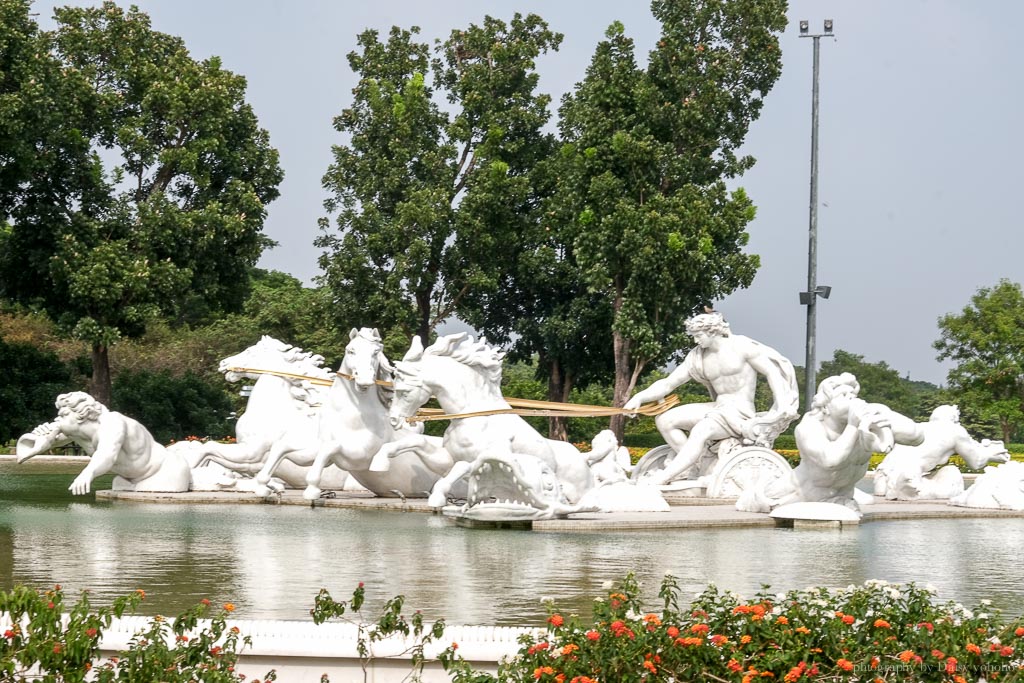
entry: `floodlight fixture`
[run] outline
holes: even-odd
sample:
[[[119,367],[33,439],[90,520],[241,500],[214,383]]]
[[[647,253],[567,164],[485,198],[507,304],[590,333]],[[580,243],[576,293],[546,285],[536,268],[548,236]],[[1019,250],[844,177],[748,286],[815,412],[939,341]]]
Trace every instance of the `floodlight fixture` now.
[[[833,32],[833,19],[825,19],[824,22],[824,33],[827,35],[831,35]]]
[[[809,22],[806,20],[801,20],[799,23],[799,30],[801,35],[806,35],[809,31]]]

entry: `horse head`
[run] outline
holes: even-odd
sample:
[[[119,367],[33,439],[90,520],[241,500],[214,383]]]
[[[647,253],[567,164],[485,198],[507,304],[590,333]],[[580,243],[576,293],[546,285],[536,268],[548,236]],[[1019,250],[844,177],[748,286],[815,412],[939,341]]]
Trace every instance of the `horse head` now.
[[[258,379],[261,374],[244,369],[279,369],[282,364],[281,359],[291,346],[264,334],[258,342],[239,353],[221,360],[219,364],[218,371],[224,374],[227,381],[236,382],[244,378]]]
[[[375,329],[365,328],[358,329],[354,328],[350,331],[350,337],[340,369],[342,373],[350,375],[357,390],[363,392],[375,386],[382,373],[387,374],[390,369],[390,365],[382,353],[383,345],[379,332]]]
[[[424,348],[419,335],[414,337],[410,348],[401,361],[397,361],[394,365],[393,395],[389,412],[390,422],[393,428],[398,428],[424,404],[431,398],[431,391],[422,380],[422,364]]]

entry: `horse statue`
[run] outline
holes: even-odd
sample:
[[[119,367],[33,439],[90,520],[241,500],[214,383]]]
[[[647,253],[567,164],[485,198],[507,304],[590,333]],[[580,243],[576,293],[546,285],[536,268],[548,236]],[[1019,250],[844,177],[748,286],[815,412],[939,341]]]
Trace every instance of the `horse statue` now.
[[[587,461],[572,444],[546,439],[518,415],[504,413],[452,419],[443,437],[444,448],[455,461],[449,473],[437,482],[428,499],[429,505],[442,507],[454,483],[469,475],[472,499],[462,511],[468,516],[475,516],[472,509],[493,505],[515,510],[516,519],[539,519],[582,511],[579,501],[595,483]],[[511,409],[500,391],[503,353],[482,340],[474,343],[464,332],[441,337],[425,350],[418,335],[402,361],[396,363],[394,393],[390,415],[393,426],[401,425],[434,395],[447,414]],[[489,494],[479,478],[494,475],[496,492]]]
[[[323,357],[284,343],[269,336],[263,336],[258,342],[240,353],[222,360],[218,368],[227,381],[234,383],[245,378],[255,380],[245,411],[238,419],[236,426],[236,443],[225,444],[214,442],[193,445],[183,453],[194,469],[214,462],[229,470],[249,475],[259,472],[269,457],[276,457],[277,450],[291,452],[305,448],[317,449],[317,419],[326,388],[310,382],[309,377],[330,381],[332,374],[323,366]],[[276,474],[289,485],[299,486],[305,485],[305,469],[288,468]],[[332,486],[341,488],[346,477],[343,472],[332,474]]]
[[[438,470],[448,471],[452,459],[441,449],[440,438],[422,436],[422,427],[415,429],[404,423],[396,427],[391,424],[388,414],[391,398],[392,366],[384,354],[381,338],[376,328],[353,329],[340,367],[323,399],[314,435],[314,443],[298,443],[273,449],[257,475],[256,495],[266,496],[271,492],[266,487],[280,464],[288,460],[309,466],[304,497],[312,501],[320,497],[324,469],[332,464],[346,471],[363,486],[381,497],[423,497],[432,489],[440,474]],[[392,444],[395,455],[386,471],[374,471],[369,467],[379,449],[386,443]],[[432,462],[433,469],[424,465],[424,459]]]

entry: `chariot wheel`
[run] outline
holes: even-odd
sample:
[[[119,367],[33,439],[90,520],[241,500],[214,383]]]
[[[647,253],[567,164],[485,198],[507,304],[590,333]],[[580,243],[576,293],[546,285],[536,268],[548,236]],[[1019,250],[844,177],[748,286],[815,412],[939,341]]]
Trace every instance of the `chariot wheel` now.
[[[760,446],[745,446],[737,449],[715,467],[710,474],[707,489],[707,496],[711,498],[737,498],[745,491],[755,486],[762,487],[779,478],[788,475],[792,469],[788,462],[776,452]]]
[[[640,481],[647,473],[659,470],[664,469],[667,460],[674,456],[675,452],[667,443],[652,449],[643,455],[633,468],[630,474],[630,479],[634,481]]]

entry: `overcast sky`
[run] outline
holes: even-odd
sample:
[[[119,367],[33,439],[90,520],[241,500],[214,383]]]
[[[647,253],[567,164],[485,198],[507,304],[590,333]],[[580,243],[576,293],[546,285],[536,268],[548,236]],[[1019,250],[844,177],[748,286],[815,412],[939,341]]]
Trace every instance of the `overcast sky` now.
[[[798,38],[798,20],[807,18],[816,31],[825,17],[835,19],[835,38],[821,41],[819,266],[818,283],[832,286],[832,297],[818,306],[818,361],[827,360],[837,347],[888,364],[911,378],[943,383],[948,366],[937,362],[931,344],[938,336],[937,317],[963,308],[976,290],[1005,278],[1020,282],[1024,248],[1017,197],[1024,146],[1020,130],[1023,48],[1017,35],[1024,20],[1024,4],[1015,0],[967,2],[952,0],[798,0],[790,3],[790,25],[782,38],[784,69],[744,147],[759,163],[740,180],[758,207],[748,250],[761,256],[762,266],[751,288],[716,303],[736,331],[775,347],[798,365],[804,362],[806,308],[798,303],[798,292],[807,288],[807,271],[812,41]],[[279,152],[286,174],[279,199],[270,205],[266,233],[281,245],[265,254],[259,265],[288,272],[310,283],[318,274],[317,219],[323,215],[321,177],[331,161],[331,145],[342,141],[330,120],[350,103],[355,79],[345,59],[362,29],[418,25],[429,41],[490,15],[507,20],[516,12],[536,12],[566,36],[560,50],[539,60],[540,88],[558,100],[580,80],[605,29],[615,19],[623,22],[643,63],[660,30],[645,2],[504,0],[379,0],[143,0],[136,3],[151,16],[155,29],[183,37],[196,59],[219,54],[226,68],[248,77],[248,98]],[[36,2],[42,25],[48,25],[54,2]]]

